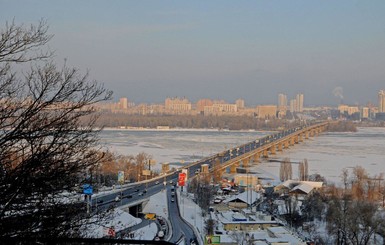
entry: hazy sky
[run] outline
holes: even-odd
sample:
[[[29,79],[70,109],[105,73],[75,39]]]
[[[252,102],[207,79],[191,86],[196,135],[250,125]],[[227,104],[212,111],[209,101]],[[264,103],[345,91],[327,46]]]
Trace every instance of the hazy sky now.
[[[67,63],[84,71],[89,70],[92,78],[104,83],[106,87],[114,91],[114,100],[124,96],[136,103],[145,102],[149,103],[162,102],[168,96],[184,96],[194,102],[200,98],[224,99],[232,103],[238,98],[244,98],[247,105],[277,103],[278,93],[286,93],[289,99],[299,92],[305,93],[305,105],[337,105],[339,100],[331,93],[335,87],[342,87],[344,102],[364,104],[371,101],[377,104],[377,91],[385,88],[385,0],[360,1],[346,0],[259,1],[225,0],[210,1],[126,0],[63,0],[59,1],[47,0],[0,0],[0,11],[1,29],[5,22],[14,19],[16,23],[36,23],[41,17],[48,21],[51,34],[55,35],[50,44],[51,49],[56,50],[56,59],[61,63],[66,57]]]

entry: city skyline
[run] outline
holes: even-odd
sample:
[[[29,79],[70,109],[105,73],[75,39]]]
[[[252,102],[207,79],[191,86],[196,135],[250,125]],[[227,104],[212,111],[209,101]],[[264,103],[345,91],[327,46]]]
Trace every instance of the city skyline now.
[[[385,2],[377,0],[368,2],[342,1],[301,1],[279,2],[264,1],[252,2],[212,1],[208,2],[134,1],[115,1],[111,3],[104,1],[12,1],[0,0],[2,28],[6,21],[29,24],[45,19],[50,27],[49,32],[54,35],[50,48],[56,52],[55,60],[61,64],[66,59],[68,65],[77,67],[83,71],[89,70],[91,78],[103,82],[107,88],[113,90],[116,98],[127,97],[135,101],[161,102],[164,98],[176,95],[188,97],[192,100],[208,97],[233,101],[241,97],[248,104],[276,104],[276,94],[286,91],[287,97],[294,97],[298,90],[307,95],[306,105],[338,105],[342,100],[348,104],[377,103],[375,91],[383,89],[385,74],[385,32],[383,28]],[[333,93],[337,88],[339,95]]]
[[[210,97],[202,98],[197,98],[196,100],[192,100],[185,96],[172,96],[163,98],[160,102],[140,101],[135,101],[125,96],[119,98],[115,98],[114,100],[106,103],[125,103],[124,109],[128,106],[132,106],[142,104],[148,104],[152,105],[168,103],[166,101],[170,99],[178,99],[187,101],[192,104],[196,105],[197,107],[201,106],[212,105],[213,102],[219,104],[235,104],[238,108],[253,107],[260,105],[277,105],[277,110],[280,111],[302,112],[305,107],[329,106],[335,108],[342,105],[351,106],[364,107],[369,105],[370,106],[378,107],[379,111],[384,112],[382,108],[385,108],[385,90],[381,89],[375,93],[377,97],[373,97],[371,101],[367,103],[360,104],[356,103],[356,104],[345,103],[342,97],[339,99],[339,103],[335,103],[334,105],[315,105],[311,103],[305,103],[304,97],[304,93],[297,93],[290,97],[285,93],[278,93],[276,96],[276,101],[271,103],[246,103],[244,98],[240,97],[230,101],[222,98],[208,98]],[[210,100],[209,104],[206,103]],[[126,102],[122,102],[123,99]],[[202,103],[205,105],[200,105]]]

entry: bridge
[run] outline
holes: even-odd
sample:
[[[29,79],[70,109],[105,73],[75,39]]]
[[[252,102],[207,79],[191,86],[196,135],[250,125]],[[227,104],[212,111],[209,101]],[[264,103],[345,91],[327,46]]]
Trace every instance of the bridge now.
[[[317,135],[326,130],[327,126],[329,122],[319,122],[311,125],[300,126],[295,128],[287,129],[252,141],[205,158],[199,161],[190,164],[170,173],[167,169],[163,169],[163,174],[153,179],[132,184],[128,187],[118,190],[114,193],[99,197],[102,201],[97,199],[92,201],[92,207],[106,209],[112,205],[128,208],[130,213],[137,217],[142,208],[143,203],[148,202],[148,197],[157,193],[163,189],[171,189],[166,185],[174,185],[177,181],[178,175],[183,169],[187,169],[189,179],[197,176],[197,171],[218,180],[222,175],[226,171],[230,173],[236,173],[237,168],[242,167],[246,168],[253,162],[259,162],[260,158],[266,158],[306,140]],[[174,220],[174,226],[181,227],[183,222]],[[195,237],[194,232],[190,231],[189,238]],[[185,236],[189,228],[185,228]],[[120,196],[116,202],[117,193]],[[169,201],[169,210],[171,201]],[[175,210],[171,213],[177,213]]]
[[[307,125],[289,129],[278,132],[233,148],[193,163],[185,167],[189,170],[189,177],[193,177],[196,172],[209,173],[213,173],[221,176],[224,172],[235,173],[237,168],[242,167],[247,168],[251,162],[259,162],[260,158],[267,158],[271,155],[275,155],[279,151],[286,149],[312,137],[317,136],[327,128],[328,122],[321,122],[311,125]]]
[[[218,179],[222,176],[224,172],[236,173],[237,168],[241,167],[246,168],[253,162],[257,162],[262,158],[267,158],[271,155],[273,155],[305,140],[318,135],[326,129],[329,122],[319,122],[311,125],[306,125],[284,130],[252,141],[205,158],[196,162],[190,164],[170,173],[167,169],[163,169],[164,173],[160,176],[149,180],[131,184],[129,187],[123,188],[111,194],[101,196],[97,199],[92,200],[92,205],[101,208],[107,208],[112,205],[116,205],[130,209],[130,213],[134,215],[140,212],[142,204],[148,201],[148,197],[155,194],[166,187],[164,186],[177,183],[179,173],[184,169],[188,169],[188,178],[194,178],[198,172],[212,175]],[[115,199],[118,194],[120,198],[116,203]]]

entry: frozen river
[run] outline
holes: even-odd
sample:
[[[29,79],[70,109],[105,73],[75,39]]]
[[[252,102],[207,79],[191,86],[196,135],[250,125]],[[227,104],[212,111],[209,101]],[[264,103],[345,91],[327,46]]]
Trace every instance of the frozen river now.
[[[104,145],[114,152],[126,155],[135,155],[141,152],[151,154],[157,163],[167,162],[174,163],[185,163],[197,160],[205,156],[211,155],[216,153],[261,137],[270,132],[242,131],[189,130],[163,130],[165,131],[149,130],[138,131],[130,130],[106,129],[101,133],[101,138]],[[340,178],[339,176],[343,168],[352,168],[359,165],[363,167],[372,175],[381,173],[385,173],[385,128],[359,128],[358,132],[354,133],[324,133],[317,137],[305,141],[271,157],[281,159],[287,157],[292,161],[301,161],[306,158],[309,164],[309,174],[318,173],[327,178],[328,181],[339,182]],[[278,176],[279,168],[279,163],[265,162],[261,162],[260,167],[274,176]],[[296,165],[293,165],[293,177],[296,177]]]
[[[128,130],[108,129],[103,131],[101,135],[102,141],[109,149],[120,154],[129,155],[136,155],[141,152],[144,152],[152,155],[154,160],[158,163],[167,162],[171,163],[180,162],[191,162],[216,153],[258,138],[270,133],[268,132],[244,131],[229,131],[207,130]]]

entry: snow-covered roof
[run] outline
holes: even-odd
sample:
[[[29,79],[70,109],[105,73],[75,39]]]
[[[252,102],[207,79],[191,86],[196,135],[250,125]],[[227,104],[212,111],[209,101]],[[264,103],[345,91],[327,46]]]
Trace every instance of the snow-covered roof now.
[[[280,242],[292,244],[298,244],[298,245],[302,244],[306,244],[304,241],[295,235],[293,234],[285,228],[283,227],[269,227],[267,228],[266,228],[270,234],[270,238],[269,236],[266,240],[270,243],[275,243]]]
[[[323,184],[323,182],[309,181],[302,181],[299,183],[304,184],[306,184],[312,186],[314,188],[322,188]]]
[[[253,220],[247,220],[247,218],[241,213],[229,211],[225,212],[222,212],[217,215],[216,219],[222,223],[223,224],[237,224],[241,223],[244,224],[277,224],[277,222],[276,221],[266,220],[257,219]],[[239,221],[234,220],[234,216],[235,217],[240,220],[237,220]],[[246,221],[241,221],[241,219],[246,219]]]
[[[323,186],[323,182],[306,181],[288,180],[275,187],[275,190],[279,190],[283,188],[284,188],[290,189],[290,193],[291,192],[301,191],[302,192],[308,194],[314,189],[318,189],[322,187]],[[294,186],[291,190],[290,188],[293,186]]]
[[[281,185],[289,188],[292,186],[290,185],[297,184],[295,185],[302,184],[306,184],[312,186],[314,188],[321,188],[323,186],[323,182],[309,181],[304,181],[292,180],[288,180],[284,182],[277,186],[281,186]]]
[[[239,194],[228,199],[224,201],[224,203],[228,203],[234,201],[238,199],[241,201],[250,205],[254,203],[256,200],[260,198],[260,194],[254,191],[246,191],[244,192]]]
[[[267,230],[268,230],[274,234],[284,234],[289,232],[283,227],[279,226],[277,227],[268,227]]]
[[[294,187],[294,188],[289,191],[292,192],[298,192],[298,191],[302,192],[306,194],[309,194],[314,188],[312,186],[305,184],[301,184]]]

